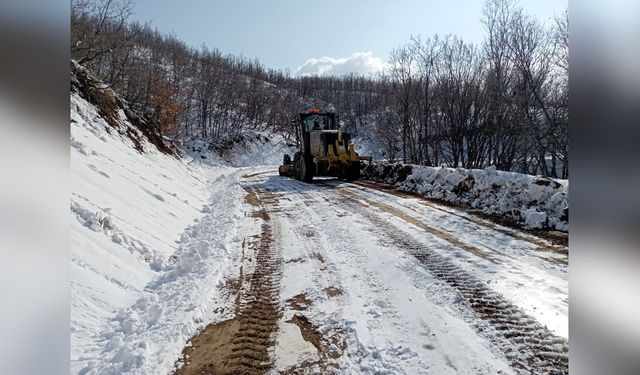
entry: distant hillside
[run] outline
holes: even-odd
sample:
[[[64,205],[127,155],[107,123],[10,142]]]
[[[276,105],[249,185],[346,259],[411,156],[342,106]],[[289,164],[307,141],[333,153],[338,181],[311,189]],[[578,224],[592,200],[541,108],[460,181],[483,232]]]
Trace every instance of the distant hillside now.
[[[126,18],[132,10],[127,2],[110,1],[97,8],[89,2],[73,2],[71,13],[71,56],[109,86],[153,127],[155,133],[177,141],[203,140],[212,143],[250,131],[290,137],[293,130],[290,121],[297,113],[314,107],[339,113],[347,130],[370,142],[369,148],[382,158],[420,165],[458,167],[470,169],[493,166],[497,169],[567,179],[569,174],[568,109],[568,22],[566,13],[558,15],[549,25],[525,13],[517,3],[504,1],[487,1],[481,22],[491,26],[482,44],[470,43],[454,35],[415,37],[392,51],[386,70],[376,77],[364,77],[355,75],[294,77],[285,72],[263,66],[258,60],[224,54],[205,46],[194,48],[173,35],[166,35]]]

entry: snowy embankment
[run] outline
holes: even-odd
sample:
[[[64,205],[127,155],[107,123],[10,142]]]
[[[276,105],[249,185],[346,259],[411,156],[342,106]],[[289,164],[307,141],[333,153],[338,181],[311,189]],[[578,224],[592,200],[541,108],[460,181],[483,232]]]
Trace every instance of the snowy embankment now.
[[[452,203],[466,205],[490,215],[496,215],[521,224],[530,229],[554,229],[568,232],[568,213],[569,209],[568,180],[553,179],[512,172],[497,171],[493,166],[483,170],[439,167],[430,167],[414,165],[380,163],[365,167],[363,174],[367,179],[392,185],[396,190],[420,194],[427,197]]]
[[[198,140],[189,141],[185,145],[185,150],[186,154],[195,159],[199,160],[204,164],[215,166],[220,164],[236,167],[275,166],[280,165],[283,159],[283,155],[288,152],[292,157],[296,150],[280,135],[246,130],[242,134],[223,137],[214,143]]]
[[[227,299],[221,297],[225,277],[233,276],[236,253],[241,244],[236,236],[239,221],[244,214],[241,210],[244,193],[237,181],[240,171],[223,165],[205,165],[187,155],[181,158],[172,155],[170,145],[148,129],[142,129],[124,103],[76,64],[72,64],[70,157],[71,163],[70,234],[71,266],[71,371],[75,374],[169,373],[186,341],[208,322],[224,317],[213,312]]]

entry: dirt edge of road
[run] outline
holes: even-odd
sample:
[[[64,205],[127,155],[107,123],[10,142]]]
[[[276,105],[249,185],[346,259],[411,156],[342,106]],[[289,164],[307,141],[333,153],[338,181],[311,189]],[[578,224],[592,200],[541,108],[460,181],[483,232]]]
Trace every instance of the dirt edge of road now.
[[[278,322],[282,315],[279,299],[282,262],[278,254],[278,247],[275,243],[273,223],[262,200],[252,191],[247,191],[246,201],[257,209],[250,216],[262,218],[261,232],[259,236],[251,237],[248,242],[247,249],[243,249],[243,262],[236,301],[236,316],[232,319],[208,325],[204,330],[190,340],[183,352],[175,375],[217,374],[261,374],[273,369],[273,360],[270,351],[275,343],[275,333],[278,328]],[[245,261],[251,262],[254,257],[255,263],[253,272],[248,275],[243,272]],[[270,197],[271,202],[278,201]]]

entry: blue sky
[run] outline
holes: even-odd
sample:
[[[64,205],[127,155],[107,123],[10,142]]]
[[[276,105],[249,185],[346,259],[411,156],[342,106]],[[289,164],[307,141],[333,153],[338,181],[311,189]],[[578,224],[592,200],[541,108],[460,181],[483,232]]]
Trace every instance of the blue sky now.
[[[485,35],[480,20],[483,0],[324,0],[320,1],[286,0],[191,0],[173,1],[135,0],[133,19],[149,23],[160,31],[171,33],[193,46],[206,45],[224,52],[252,58],[257,57],[265,66],[281,69],[287,68],[294,74],[304,64],[303,71],[322,70],[326,72],[343,73],[348,70],[364,71],[374,69],[382,62],[387,60],[392,49],[408,41],[411,35],[458,34],[468,41],[480,43]],[[520,0],[520,4],[530,13],[545,21],[567,9],[567,0]]]

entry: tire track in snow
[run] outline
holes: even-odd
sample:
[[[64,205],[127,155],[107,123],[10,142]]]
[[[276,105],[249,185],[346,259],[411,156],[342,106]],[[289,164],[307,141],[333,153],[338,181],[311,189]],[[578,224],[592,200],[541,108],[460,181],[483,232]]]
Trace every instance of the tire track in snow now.
[[[414,257],[433,275],[458,291],[480,319],[488,322],[508,343],[502,345],[498,342],[498,346],[510,361],[514,369],[523,374],[568,374],[568,341],[564,338],[557,336],[503,297],[486,286],[472,275],[458,267],[445,257],[431,250],[426,246],[408,236],[401,230],[364,207],[357,197],[340,189],[333,190],[344,197],[347,204],[364,216],[375,226],[381,230],[380,235],[384,237],[389,246],[394,246],[403,249]]]
[[[429,226],[417,219],[404,214],[398,209],[389,205],[363,197],[359,197],[347,190],[340,190],[338,193],[354,201],[361,200],[372,206],[376,207],[388,213],[414,225],[439,238],[451,244],[456,247],[464,250],[472,254],[496,264],[500,264],[500,260],[496,258],[484,250],[461,241],[451,234],[442,230]]]
[[[277,225],[268,214],[277,210],[277,198],[274,194],[247,188],[247,203],[252,204],[258,208],[252,215],[263,219],[260,235],[253,241],[249,241],[248,250],[254,250],[245,253],[243,264],[249,263],[254,266],[252,272],[241,272],[239,294],[236,303],[236,318],[207,326],[198,336],[191,339],[191,345],[183,350],[183,361],[185,365],[177,371],[175,375],[186,375],[207,373],[222,374],[264,374],[273,368],[273,360],[271,350],[275,343],[275,334],[278,321],[282,314],[279,298],[282,272],[282,262],[277,241]]]
[[[433,338],[428,324],[424,324],[416,331],[407,332],[407,327],[411,327],[421,319],[420,314],[408,313],[405,306],[394,296],[389,295],[390,290],[397,290],[400,295],[404,294],[403,288],[411,289],[412,282],[404,284],[390,284],[384,281],[385,272],[372,265],[368,259],[372,256],[371,248],[348,241],[330,242],[333,255],[351,253],[353,263],[347,272],[343,269],[340,275],[349,275],[361,288],[352,289],[347,292],[356,302],[347,302],[351,309],[359,310],[361,315],[354,319],[353,311],[349,312],[349,318],[343,318],[341,314],[333,315],[361,325],[359,333],[367,337],[364,345],[358,337],[358,329],[348,324],[344,335],[349,345],[345,348],[342,366],[351,361],[358,364],[356,372],[377,373],[384,367],[384,373],[428,373],[431,366],[437,367],[440,371],[445,368],[459,373],[458,369],[472,369],[478,373],[501,373],[497,368],[508,368],[508,362],[496,359],[489,365],[478,362],[479,367],[470,366],[456,368],[453,364],[469,364],[457,356],[453,361],[445,351],[441,354],[425,354],[423,350],[440,350],[443,344],[436,339],[437,349],[432,345],[429,349],[424,342]],[[317,195],[318,189],[309,189],[306,184],[299,186],[297,182],[287,185],[287,189],[301,196],[300,202],[309,203],[310,210],[321,216],[318,222],[332,238],[339,239],[357,238],[352,230],[332,224],[332,213],[338,217],[344,216],[340,211],[347,211],[362,219],[356,220],[371,229],[376,228],[368,219],[368,215],[363,215],[341,196],[342,189],[332,186],[321,180],[314,183],[329,187]],[[394,339],[392,347],[385,339],[385,332],[392,332],[403,337]],[[397,254],[403,252],[394,244],[384,244],[383,248],[393,248],[392,252]],[[415,333],[426,327],[427,333],[419,333],[420,338],[414,337]],[[413,262],[412,268],[423,269],[417,264]],[[491,357],[500,352],[496,346]],[[380,241],[386,237],[374,235]],[[412,336],[412,339],[404,340],[405,336]],[[338,208],[335,213],[328,208]],[[450,289],[446,285],[445,290],[450,293]],[[490,367],[494,371],[484,372]],[[354,373],[349,371],[341,368],[346,373]]]
[[[559,245],[555,243],[567,242],[567,235],[560,232],[550,238],[545,238],[540,236],[540,232],[528,233],[523,233],[522,231],[498,224],[491,220],[484,218],[481,211],[473,210],[466,210],[462,208],[457,209],[453,208],[445,202],[438,202],[433,198],[424,197],[418,194],[400,191],[394,189],[388,185],[369,181],[353,181],[348,187],[385,198],[385,195],[392,195],[400,198],[416,200],[416,203],[426,208],[436,210],[448,215],[452,215],[490,230],[502,233],[515,239],[533,244],[540,251],[558,254],[568,258],[568,249],[566,245]],[[421,215],[421,213],[410,205],[406,205],[398,201],[396,203]],[[558,260],[566,265],[569,262],[565,259]]]

